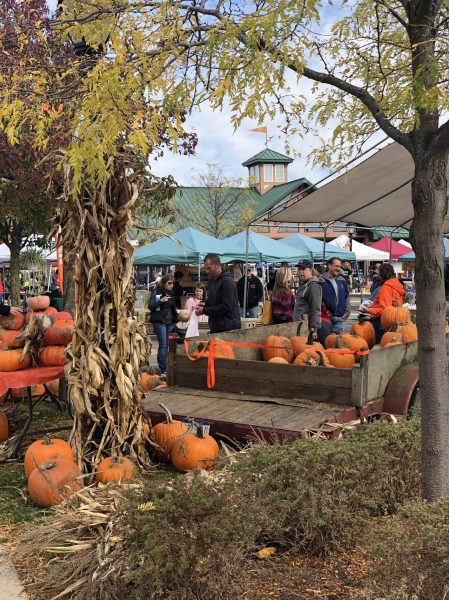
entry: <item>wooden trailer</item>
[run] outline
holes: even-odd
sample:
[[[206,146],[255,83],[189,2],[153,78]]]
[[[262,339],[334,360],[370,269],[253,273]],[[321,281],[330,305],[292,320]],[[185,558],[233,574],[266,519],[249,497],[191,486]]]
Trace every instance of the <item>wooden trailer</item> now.
[[[292,440],[318,431],[330,435],[342,424],[384,413],[405,416],[417,397],[418,387],[417,342],[404,345],[373,349],[360,359],[360,364],[351,369],[302,366],[262,362],[262,349],[247,347],[234,347],[235,360],[215,358],[215,386],[211,389],[207,388],[207,357],[192,362],[186,354],[184,347],[172,343],[168,359],[167,387],[148,393],[143,404],[155,424],[165,417],[157,402],[164,402],[177,419],[192,419],[209,423],[212,434],[242,440],[257,436],[266,439]],[[218,338],[229,341],[250,344],[263,344],[267,335],[283,335],[290,337],[296,334],[296,322],[205,336],[204,339]]]

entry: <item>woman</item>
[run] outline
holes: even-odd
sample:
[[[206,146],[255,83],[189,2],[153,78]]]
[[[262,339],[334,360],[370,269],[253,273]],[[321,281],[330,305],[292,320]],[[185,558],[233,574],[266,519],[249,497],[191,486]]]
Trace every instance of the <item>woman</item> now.
[[[204,285],[201,283],[196,283],[194,291],[194,297],[190,297],[187,301],[185,306],[185,310],[188,310],[191,315],[198,307],[201,302],[205,302],[206,297]],[[202,314],[197,317],[199,323],[207,323],[208,319],[207,315]]]
[[[166,354],[168,350],[168,337],[178,321],[178,316],[172,292],[174,281],[170,275],[166,275],[161,278],[160,282],[150,298],[149,307],[151,313],[149,322],[153,323],[154,331],[157,337],[159,346],[158,347],[157,359],[158,365],[162,375],[166,375]]]
[[[295,297],[291,291],[290,286],[292,278],[290,269],[286,267],[281,267],[276,272],[273,290],[271,297],[273,320],[275,324],[290,322],[293,320],[293,314],[295,303]]]
[[[368,314],[372,317],[371,321],[374,327],[376,334],[376,343],[380,342],[382,336],[385,332],[381,326],[380,318],[384,309],[389,306],[393,306],[393,301],[396,300],[401,305],[403,304],[405,293],[404,285],[397,279],[393,268],[390,263],[382,263],[379,268],[379,278],[381,282],[378,292],[371,307],[361,306],[360,311],[364,313]]]

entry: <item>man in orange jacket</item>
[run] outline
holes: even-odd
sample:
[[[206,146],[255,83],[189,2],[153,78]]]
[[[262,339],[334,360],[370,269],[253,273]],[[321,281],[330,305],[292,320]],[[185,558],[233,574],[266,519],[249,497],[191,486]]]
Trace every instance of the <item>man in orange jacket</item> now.
[[[393,268],[390,263],[382,263],[379,268],[379,276],[382,282],[380,289],[371,307],[362,306],[361,312],[371,315],[372,319],[371,321],[376,332],[376,343],[379,343],[384,332],[381,326],[380,318],[384,309],[389,306],[393,306],[393,300],[397,300],[400,306],[403,304],[405,293],[404,285],[397,279]]]

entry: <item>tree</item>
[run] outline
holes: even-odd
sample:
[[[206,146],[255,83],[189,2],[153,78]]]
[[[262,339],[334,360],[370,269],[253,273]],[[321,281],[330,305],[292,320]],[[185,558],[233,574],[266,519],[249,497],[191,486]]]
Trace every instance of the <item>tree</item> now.
[[[243,180],[225,176],[220,168],[209,164],[207,171],[197,172],[193,179],[194,187],[179,191],[176,222],[182,227],[191,226],[217,238],[221,238],[237,232],[247,223],[251,220],[254,214],[251,192],[248,187],[243,187]]]

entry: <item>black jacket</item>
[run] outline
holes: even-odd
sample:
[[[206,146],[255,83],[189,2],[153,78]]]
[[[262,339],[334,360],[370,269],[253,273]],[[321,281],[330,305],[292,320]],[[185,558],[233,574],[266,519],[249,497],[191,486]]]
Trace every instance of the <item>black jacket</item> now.
[[[228,271],[223,271],[216,279],[210,278],[208,282],[208,290],[207,299],[204,309],[204,314],[208,316],[208,320],[211,333],[222,332],[241,328],[240,313],[237,290],[233,277]]]
[[[256,307],[263,297],[263,289],[262,284],[259,278],[254,275],[250,275],[247,279],[247,307],[248,309]],[[244,276],[237,282],[237,287],[239,302],[240,305],[243,309],[244,299],[244,288],[245,278]]]
[[[167,290],[156,288],[154,292],[152,293],[149,304],[149,308],[151,312],[150,317],[150,322],[154,323],[156,322],[168,324],[176,324],[179,320],[174,300],[172,296],[171,296],[169,301],[160,303],[160,298],[167,296],[168,294]]]
[[[0,315],[9,315],[11,307],[7,305],[3,304],[0,303]]]

